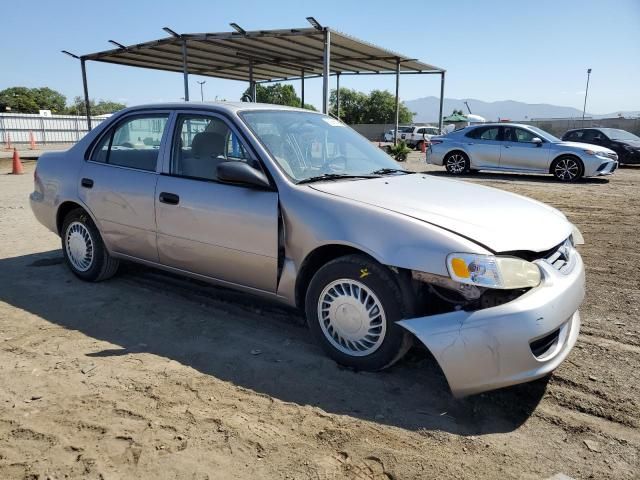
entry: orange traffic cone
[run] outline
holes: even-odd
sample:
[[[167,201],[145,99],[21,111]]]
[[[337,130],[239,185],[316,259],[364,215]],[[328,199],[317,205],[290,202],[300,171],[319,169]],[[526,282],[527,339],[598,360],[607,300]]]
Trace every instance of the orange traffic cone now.
[[[17,149],[14,148],[13,157],[13,161],[12,174],[17,175],[22,174],[24,173],[23,168]]]
[[[34,136],[32,131],[30,131],[30,149],[35,151],[36,147]]]
[[[11,138],[9,133],[7,133],[6,147],[6,150],[11,150],[12,148],[11,142]]]
[[[421,153],[426,153],[426,140],[423,140],[421,143]]]

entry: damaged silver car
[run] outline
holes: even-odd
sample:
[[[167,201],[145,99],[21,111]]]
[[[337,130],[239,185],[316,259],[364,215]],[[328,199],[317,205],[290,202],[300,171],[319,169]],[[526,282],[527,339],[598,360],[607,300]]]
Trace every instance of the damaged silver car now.
[[[66,152],[43,154],[38,162],[30,205],[39,221],[61,237],[64,256],[72,273],[87,281],[102,281],[115,274],[121,260],[129,260],[275,299],[305,311],[311,334],[333,360],[356,369],[377,370],[393,365],[418,340],[434,355],[456,397],[537,379],[551,372],[566,358],[575,343],[580,327],[578,308],[584,297],[584,266],[575,245],[582,241],[580,233],[559,211],[533,200],[490,188],[401,170],[389,156],[339,121],[325,115],[293,108],[245,103],[182,103],[133,107],[115,114]]]

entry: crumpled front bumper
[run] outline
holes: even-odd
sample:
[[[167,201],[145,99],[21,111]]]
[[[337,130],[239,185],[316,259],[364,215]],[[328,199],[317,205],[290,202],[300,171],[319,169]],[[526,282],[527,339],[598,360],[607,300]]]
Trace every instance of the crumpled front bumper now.
[[[541,284],[514,300],[503,305],[476,311],[458,311],[436,315],[402,320],[397,323],[411,332],[429,349],[438,362],[448,382],[454,396],[460,397],[529,381],[545,376],[559,366],[567,356],[577,340],[580,327],[580,317],[578,308],[584,298],[585,286],[584,265],[578,252],[574,250],[575,262],[570,272],[566,274],[557,270],[543,259],[535,262],[540,266],[543,276]],[[537,358],[533,353],[530,343],[558,330],[557,342]]]

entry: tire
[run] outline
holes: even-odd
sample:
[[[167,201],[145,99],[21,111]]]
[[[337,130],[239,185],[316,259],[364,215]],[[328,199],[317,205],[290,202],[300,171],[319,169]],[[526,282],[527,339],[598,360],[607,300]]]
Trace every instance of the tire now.
[[[395,322],[405,317],[410,309],[397,281],[390,270],[365,256],[356,254],[340,257],[321,267],[313,277],[306,293],[305,307],[307,320],[314,339],[333,360],[340,364],[357,370],[376,371],[388,367],[400,359],[411,348],[412,336]]]
[[[420,151],[421,151],[422,147],[423,141],[419,141],[419,143],[418,141],[415,147],[415,150]]]
[[[581,160],[575,157],[567,155],[559,157],[553,161],[549,172],[552,173],[556,179],[568,183],[577,181],[584,175],[584,166]]]
[[[89,215],[83,209],[77,209],[68,213],[64,220],[61,232],[63,253],[67,265],[76,276],[85,281],[98,282],[110,278],[117,272],[119,261],[111,257],[105,247],[99,231]]]
[[[454,175],[459,175],[464,174],[469,172],[470,168],[470,162],[468,156],[464,153],[459,151],[455,151],[448,154],[445,158],[443,162],[448,173]]]

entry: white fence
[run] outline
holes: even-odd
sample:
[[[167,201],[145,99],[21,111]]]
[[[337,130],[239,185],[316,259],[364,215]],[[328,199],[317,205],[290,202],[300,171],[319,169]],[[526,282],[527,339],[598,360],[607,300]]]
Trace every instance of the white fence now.
[[[86,116],[60,115],[42,116],[38,114],[22,114],[0,113],[0,145],[7,145],[9,141],[13,144],[29,144],[32,134],[36,144],[74,143],[84,136],[88,132]],[[91,117],[92,127],[96,126],[108,117],[103,116]]]

